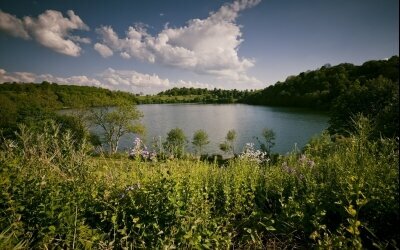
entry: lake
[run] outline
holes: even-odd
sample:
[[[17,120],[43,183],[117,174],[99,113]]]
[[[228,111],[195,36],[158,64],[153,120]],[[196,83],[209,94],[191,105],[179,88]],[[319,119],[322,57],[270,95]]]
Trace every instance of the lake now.
[[[262,139],[261,135],[263,128],[268,128],[273,130],[276,135],[275,145],[271,151],[283,154],[293,150],[296,146],[299,150],[309,141],[312,136],[319,134],[328,127],[328,114],[302,109],[273,107],[257,106],[240,104],[147,104],[145,105],[138,105],[138,109],[143,112],[144,116],[141,121],[145,125],[147,133],[145,139],[147,145],[150,145],[154,138],[163,140],[171,129],[178,127],[182,129],[191,142],[194,131],[201,129],[205,130],[209,136],[210,144],[206,146],[204,151],[210,153],[222,153],[219,149],[219,145],[224,139],[228,130],[233,129],[237,131],[237,138],[235,149],[242,149],[245,143],[252,142],[258,147],[257,140],[253,137],[258,137]],[[135,135],[130,134],[125,136],[121,139],[119,148],[122,150],[130,149]],[[188,145],[189,152],[193,149],[191,144]]]

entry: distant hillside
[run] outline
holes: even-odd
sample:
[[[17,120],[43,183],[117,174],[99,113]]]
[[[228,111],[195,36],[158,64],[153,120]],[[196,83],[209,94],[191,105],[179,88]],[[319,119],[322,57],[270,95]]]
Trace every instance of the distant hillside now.
[[[0,84],[0,105],[15,103],[19,106],[38,106],[42,108],[56,109],[67,108],[72,108],[107,105],[111,105],[119,100],[135,101],[135,95],[130,93],[118,91],[113,91],[106,89],[96,87],[69,85],[60,85],[53,83],[44,82],[40,84],[30,83],[8,83]]]
[[[275,106],[303,107],[330,111],[330,133],[346,134],[353,130],[352,120],[355,115],[361,114],[373,121],[371,131],[371,135],[376,137],[383,136],[394,137],[399,135],[399,56],[393,56],[388,60],[370,61],[366,62],[360,66],[346,63],[335,66],[326,65],[317,70],[304,72],[296,76],[291,76],[287,78],[285,82],[279,82],[260,91],[254,93],[241,101],[245,103],[262,105]]]
[[[356,66],[352,64],[345,63],[334,66],[326,65],[317,70],[311,71],[303,72],[296,76],[290,76],[283,82],[279,82],[249,96],[242,101],[249,104],[253,104],[273,106],[287,106],[312,108],[329,110],[333,106],[336,99],[343,93],[349,90],[355,83],[361,86],[365,86],[367,82],[380,76],[393,82],[398,84],[399,80],[399,56],[392,56],[389,60],[369,61],[360,66]]]
[[[246,98],[251,95],[253,91],[246,90],[242,91],[234,89],[232,90],[219,89],[215,88],[214,89],[198,88],[186,88],[188,87],[175,88],[177,87],[160,92],[156,95],[149,98],[143,98],[148,100],[142,100],[145,101],[149,101],[153,100],[154,103],[164,103],[183,102],[190,103],[188,102],[197,103],[234,103]]]
[[[0,84],[0,130],[9,135],[16,131],[16,127],[18,123],[31,124],[35,124],[39,121],[49,118],[58,119],[64,119],[56,115],[54,111],[64,108],[75,108],[90,107],[108,105],[112,105],[120,101],[135,102],[135,95],[128,93],[108,90],[95,87],[50,84],[46,81],[41,84],[27,83],[8,83]]]

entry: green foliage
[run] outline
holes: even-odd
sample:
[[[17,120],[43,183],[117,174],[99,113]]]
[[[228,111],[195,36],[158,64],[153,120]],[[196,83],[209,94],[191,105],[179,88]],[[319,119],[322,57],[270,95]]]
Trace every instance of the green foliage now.
[[[17,108],[15,104],[10,98],[6,96],[2,96],[0,99],[0,118],[1,116],[0,123],[0,127],[4,128],[8,126],[10,124],[16,124],[17,112]]]
[[[394,56],[388,60],[369,61],[360,66],[356,66],[351,64],[346,63],[335,66],[324,66],[317,70],[304,72],[296,76],[290,76],[283,82],[278,82],[241,100],[241,102],[252,104],[257,104],[273,106],[281,106],[302,107],[326,110],[330,111],[331,116],[329,131],[333,134],[349,135],[351,127],[351,117],[359,113],[369,117],[374,120],[374,136],[394,137],[399,136],[399,56]]]
[[[192,143],[195,146],[198,153],[199,154],[201,155],[203,150],[203,147],[210,143],[209,139],[208,138],[208,134],[203,130],[198,130],[196,131],[195,131],[193,136]]]
[[[239,102],[253,93],[253,90],[248,90],[240,91],[235,89],[231,90],[217,89],[215,88],[212,90],[204,88],[185,88],[187,87],[177,88],[176,87],[159,93],[155,96],[151,96],[139,97],[139,102],[144,103],[209,103],[234,103]]]
[[[389,80],[398,84],[399,78],[399,60],[398,56],[394,56],[388,60],[374,61],[369,61],[360,66],[356,66],[352,64],[346,63],[340,64],[336,66],[324,66],[319,69],[312,71],[303,72],[296,76],[290,76],[283,82],[279,82],[253,94],[242,100],[246,103],[274,106],[281,106],[304,107],[329,110],[333,105],[336,99],[342,94],[347,92],[357,80],[362,85],[369,80],[375,79],[381,76]]]
[[[220,144],[220,150],[221,150],[226,153],[231,152],[234,156],[235,154],[234,143],[235,143],[237,136],[236,131],[232,129],[228,131],[226,137],[225,136],[225,141]]]
[[[119,91],[115,91],[94,87],[70,85],[44,84],[24,83],[4,83],[0,85],[0,97],[6,96],[14,102],[14,104],[21,108],[31,106],[31,105],[54,110],[62,108],[77,108],[98,106],[111,105],[121,101],[135,102],[135,95],[128,93]]]
[[[60,127],[60,133],[64,134],[65,133],[70,132],[73,139],[75,141],[79,144],[83,143],[83,140],[89,140],[91,143],[90,139],[90,135],[83,120],[79,117],[74,115],[57,115],[57,114],[52,117],[49,119],[53,119]],[[92,145],[94,145],[93,142]]]
[[[64,85],[50,84],[46,82],[41,84],[27,83],[6,83],[0,84],[0,127],[5,135],[12,137],[14,132],[17,128],[17,123],[23,123],[31,126],[36,126],[38,121],[49,118],[53,119],[57,119],[54,112],[63,108],[79,108],[114,105],[123,101],[131,103],[135,103],[135,96],[132,94],[93,87],[83,86]]]
[[[269,155],[271,154],[271,149],[275,144],[275,133],[272,129],[264,128],[262,132],[263,140],[264,138],[264,143],[260,143],[261,150],[265,152]]]
[[[237,136],[236,131],[232,129],[233,130],[229,130],[226,136],[226,140],[229,142],[234,142],[236,140]]]
[[[49,123],[43,127],[42,132],[22,126],[15,140],[2,139],[0,151],[0,248],[18,248],[41,249],[49,248],[74,249],[106,249],[137,248],[156,249],[165,248],[196,249],[200,248],[213,249],[229,248],[244,249],[293,248],[316,249],[383,248],[397,248],[399,236],[399,167],[398,142],[392,139],[369,140],[371,124],[362,116],[355,122],[355,133],[346,138],[337,138],[333,142],[328,134],[313,139],[301,154],[295,152],[286,156],[282,156],[273,164],[261,165],[243,158],[232,159],[225,167],[198,161],[176,159],[158,162],[144,162],[119,158],[92,158],[87,155],[89,148],[85,141],[78,143],[73,140],[70,133],[61,133],[58,124]]]
[[[398,136],[399,114],[399,84],[383,77],[379,77],[372,80],[368,80],[362,84],[357,81],[352,84],[345,93],[341,94],[334,103],[331,113],[330,130],[333,133],[348,134],[355,131],[352,130],[351,117],[358,114],[362,114],[369,117],[374,121],[373,128],[374,137],[386,136],[384,137],[393,137]]]
[[[90,110],[90,113],[88,117],[88,121],[92,124],[101,128],[104,132],[104,136],[103,141],[108,145],[110,154],[113,154],[117,152],[119,140],[124,134],[131,133],[144,134],[144,127],[140,123],[136,122],[143,116],[141,112],[137,110],[136,106],[132,105],[131,103],[125,102],[120,102],[115,106],[111,107],[109,106],[105,106]]]
[[[188,141],[186,135],[185,135],[183,130],[179,128],[175,128],[170,130],[167,135],[166,141],[164,142],[164,146],[168,153],[173,156],[179,158],[183,156],[185,151],[185,147]]]

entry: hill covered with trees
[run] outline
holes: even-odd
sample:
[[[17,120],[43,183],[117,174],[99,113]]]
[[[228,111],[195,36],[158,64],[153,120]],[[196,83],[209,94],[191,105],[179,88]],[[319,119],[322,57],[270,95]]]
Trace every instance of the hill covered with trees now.
[[[45,118],[55,118],[56,116],[53,112],[60,109],[67,108],[77,108],[113,105],[122,101],[135,103],[134,94],[118,91],[113,91],[96,87],[52,84],[45,82],[40,84],[30,83],[8,83],[0,84],[0,127],[5,133],[10,132],[15,130],[18,123],[33,124]]]
[[[249,96],[242,101],[246,103],[253,104],[273,106],[288,106],[303,107],[328,110],[335,105],[335,102],[341,94],[352,90],[353,85],[368,86],[368,81],[381,77],[391,81],[393,86],[398,85],[399,77],[399,60],[398,56],[394,56],[387,60],[368,61],[360,66],[357,66],[349,63],[345,63],[334,66],[327,64],[316,70],[303,72],[296,76],[290,76],[283,82],[279,82]]]
[[[156,95],[148,96],[150,95],[137,97],[138,103],[142,104],[147,103],[222,103],[237,103],[253,94],[254,90],[245,90],[243,91],[235,89],[231,90],[213,88],[212,90],[204,88],[183,87],[179,88],[176,87],[160,92]]]
[[[368,61],[359,66],[347,63],[340,64],[336,66],[326,65],[317,70],[304,72],[296,76],[290,76],[283,82],[279,82],[253,94],[241,100],[242,103],[272,106],[302,107],[316,109],[326,110],[330,111],[330,131],[333,133],[347,133],[351,128],[351,118],[357,114],[362,114],[369,117],[373,121],[373,128],[375,136],[398,136],[399,114],[399,56],[394,56],[387,60]]]

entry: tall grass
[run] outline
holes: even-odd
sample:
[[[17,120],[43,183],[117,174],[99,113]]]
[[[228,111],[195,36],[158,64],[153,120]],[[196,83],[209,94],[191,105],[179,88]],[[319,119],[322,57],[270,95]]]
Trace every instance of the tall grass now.
[[[17,141],[3,140],[0,155],[0,248],[96,248],[100,249],[119,248],[125,249],[140,248],[203,248],[207,249],[313,247],[331,248],[396,247],[399,239],[399,194],[398,143],[391,139],[368,141],[368,124],[360,121],[358,132],[350,137],[334,141],[326,134],[312,140],[302,153],[295,152],[286,156],[282,156],[274,163],[260,163],[244,157],[232,160],[224,167],[195,160],[168,160],[164,162],[143,162],[138,160],[114,159],[88,156],[89,147],[85,143],[77,144],[69,134],[60,134],[56,124],[48,124],[40,133],[21,126]]]

